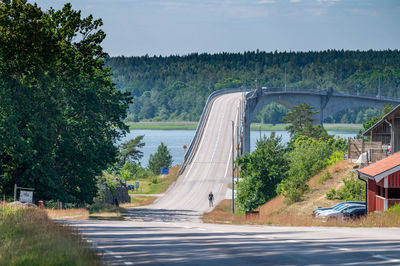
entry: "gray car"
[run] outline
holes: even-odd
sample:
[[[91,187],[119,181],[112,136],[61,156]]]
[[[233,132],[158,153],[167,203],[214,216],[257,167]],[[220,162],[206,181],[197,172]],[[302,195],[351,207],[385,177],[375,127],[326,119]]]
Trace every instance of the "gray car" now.
[[[365,207],[365,205],[363,204],[345,204],[332,208],[332,209],[319,212],[316,215],[316,217],[328,219],[329,218],[336,218],[343,217],[343,213],[351,211],[352,209],[356,209],[361,207]]]
[[[336,208],[343,205],[356,204],[364,205],[365,207],[365,202],[359,201],[344,201],[330,207],[324,208],[318,207],[312,211],[312,216],[314,216],[318,213],[322,211],[331,210],[334,208]]]

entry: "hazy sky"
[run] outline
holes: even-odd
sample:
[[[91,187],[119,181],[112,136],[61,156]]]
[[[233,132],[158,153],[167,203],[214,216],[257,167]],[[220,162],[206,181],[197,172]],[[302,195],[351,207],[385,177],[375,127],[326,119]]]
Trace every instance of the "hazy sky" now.
[[[241,52],[258,49],[264,51],[301,51],[335,49],[365,50],[370,49],[400,49],[400,0],[201,0],[73,0],[69,1],[59,0],[37,0],[38,5],[44,9],[51,7],[59,9],[67,2],[71,2],[74,9],[80,9],[85,16],[91,14],[96,18],[102,18],[104,23],[103,29],[108,36],[102,45],[111,56],[123,55],[128,56],[186,54],[196,52],[216,53],[221,52]]]

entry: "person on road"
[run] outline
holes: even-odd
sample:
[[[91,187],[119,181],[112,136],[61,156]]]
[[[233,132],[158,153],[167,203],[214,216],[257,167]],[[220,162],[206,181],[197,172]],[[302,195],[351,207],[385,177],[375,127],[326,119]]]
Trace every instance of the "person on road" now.
[[[214,196],[212,192],[210,192],[210,194],[208,196],[209,203],[209,207],[213,207],[213,204]]]

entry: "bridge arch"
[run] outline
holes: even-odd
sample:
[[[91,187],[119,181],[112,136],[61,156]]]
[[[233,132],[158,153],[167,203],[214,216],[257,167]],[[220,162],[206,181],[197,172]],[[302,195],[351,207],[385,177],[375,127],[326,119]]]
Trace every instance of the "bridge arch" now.
[[[383,108],[384,104],[390,103],[395,106],[400,104],[400,99],[392,99],[380,97],[353,95],[336,92],[330,89],[326,91],[316,90],[282,89],[280,88],[271,88],[267,89],[259,89],[247,94],[244,125],[244,133],[243,148],[244,152],[250,152],[250,125],[255,116],[259,113],[264,106],[274,102],[276,102],[290,109],[294,106],[305,102],[314,107],[315,110],[319,112],[315,118],[315,123],[321,123],[326,118],[338,112],[351,108],[358,107]]]

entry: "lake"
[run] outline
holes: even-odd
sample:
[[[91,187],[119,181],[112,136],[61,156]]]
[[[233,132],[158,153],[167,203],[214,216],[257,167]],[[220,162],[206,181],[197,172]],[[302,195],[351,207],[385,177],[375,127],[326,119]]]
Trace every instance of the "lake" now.
[[[150,154],[154,154],[157,150],[158,145],[162,142],[168,147],[173,159],[173,165],[180,164],[182,163],[185,152],[183,148],[184,145],[189,146],[193,136],[194,136],[195,132],[194,130],[155,130],[135,129],[128,133],[126,137],[121,140],[121,142],[127,141],[140,135],[144,135],[145,146],[141,150],[143,151],[144,155],[141,161],[142,166],[147,167]],[[251,151],[254,151],[257,141],[260,137],[260,131],[251,130]],[[328,131],[329,134],[346,138],[351,137],[355,137],[357,133],[351,132]],[[282,136],[283,142],[287,143],[290,139],[288,131],[276,131],[277,136]],[[261,136],[270,136],[272,131],[261,131]]]

